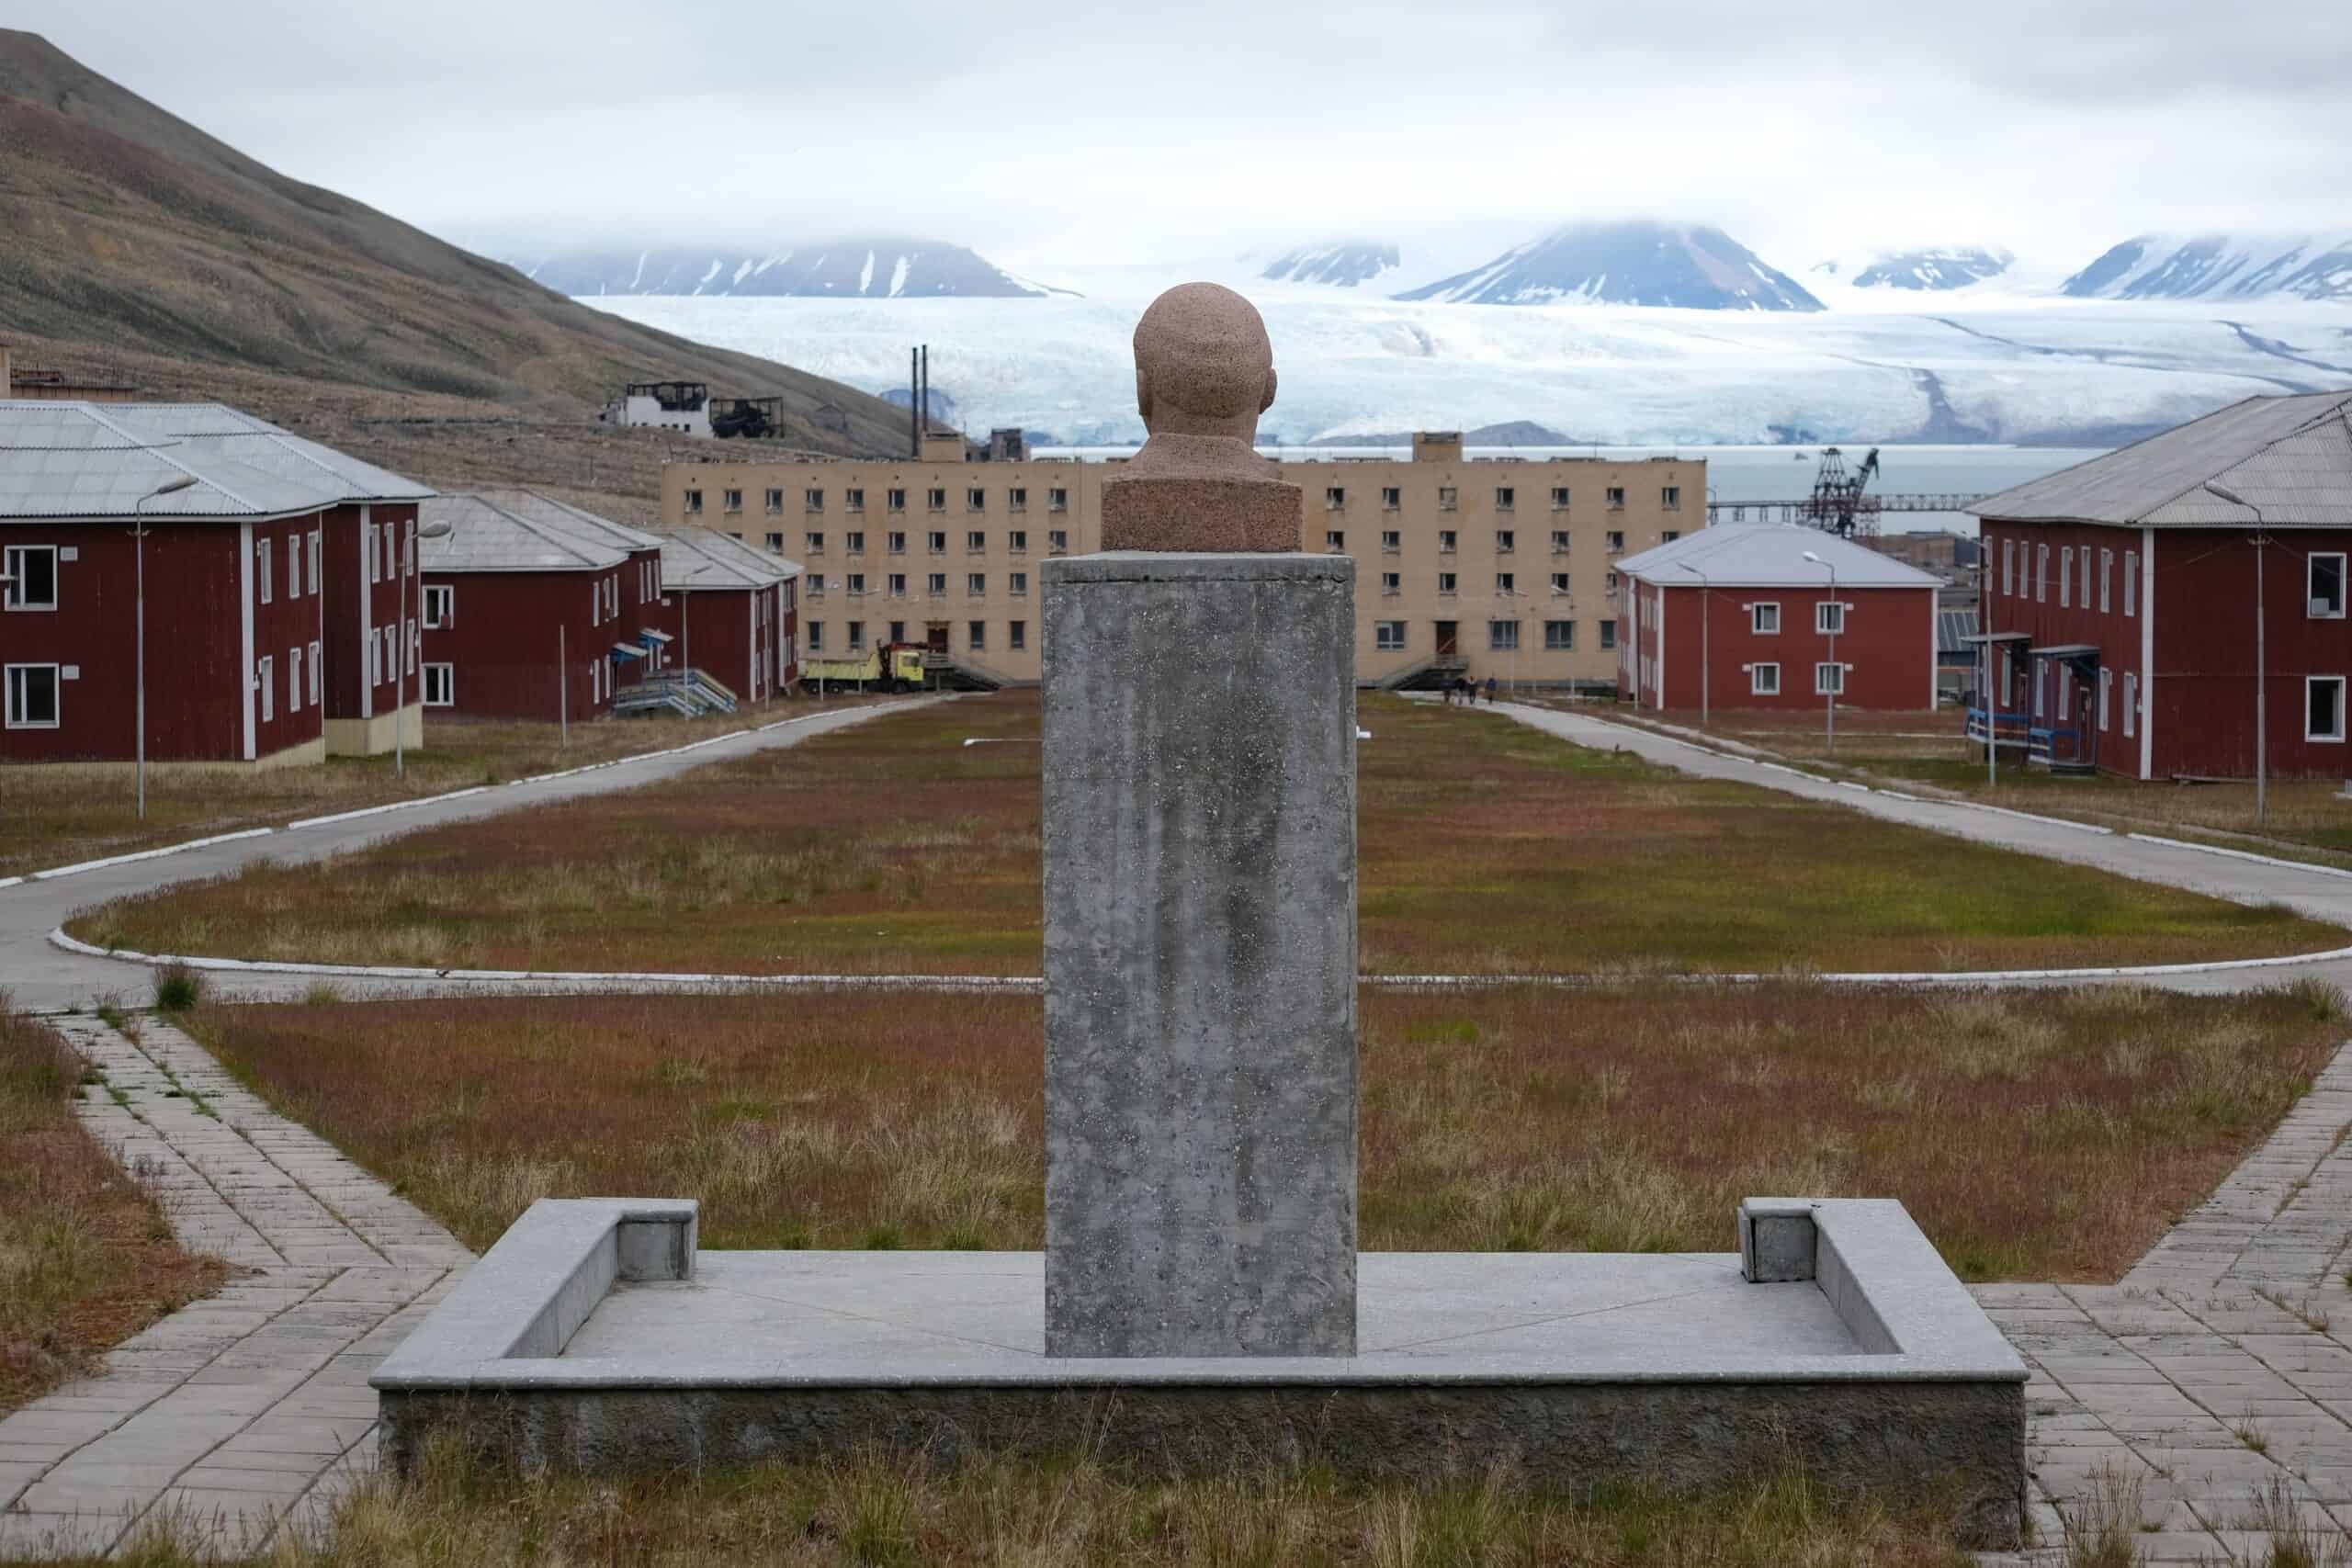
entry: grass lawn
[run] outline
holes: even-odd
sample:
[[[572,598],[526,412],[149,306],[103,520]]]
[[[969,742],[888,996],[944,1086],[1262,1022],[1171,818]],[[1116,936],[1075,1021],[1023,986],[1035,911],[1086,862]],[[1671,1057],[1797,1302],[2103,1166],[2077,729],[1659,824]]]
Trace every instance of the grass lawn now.
[[[1080,1455],[1051,1464],[978,1461],[951,1470],[865,1455],[822,1465],[772,1465],[733,1473],[603,1481],[483,1474],[446,1450],[412,1486],[373,1479],[340,1506],[331,1539],[321,1547],[285,1543],[266,1560],[279,1568],[434,1568],[451,1563],[662,1563],[667,1568],[733,1568],[733,1564],[1021,1564],[1046,1568],[1193,1564],[1417,1567],[1477,1563],[1585,1567],[1665,1563],[1688,1568],[1889,1568],[1900,1564],[1966,1568],[1970,1559],[1951,1549],[1948,1518],[1836,1500],[1792,1475],[1713,1496],[1673,1501],[1647,1492],[1619,1492],[1584,1502],[1522,1489],[1503,1473],[1445,1486],[1344,1486],[1310,1469],[1226,1481],[1135,1483]],[[203,1556],[174,1549],[160,1530],[126,1555],[149,1568],[194,1568]]]
[[[734,715],[599,721],[571,726],[565,744],[555,724],[474,721],[427,716],[425,746],[407,752],[405,779],[395,777],[392,756],[333,758],[322,765],[253,771],[185,772],[161,767],[150,769],[147,820],[138,820],[134,773],[123,765],[0,767],[0,877],[232,831],[551,772],[665,748],[787,716],[789,709],[772,705]]]
[[[1907,991],[1790,982],[1716,987],[1651,983],[1607,988],[1366,993],[1363,1004],[1361,1246],[1370,1250],[1731,1250],[1735,1205],[1746,1194],[1895,1196],[1966,1279],[2112,1280],[2273,1127],[2346,1033],[2340,997],[2310,987],[2245,997],[2195,997],[2113,986],[2066,991]],[[540,1196],[650,1193],[699,1198],[706,1246],[1034,1248],[1042,1245],[1042,1019],[1037,998],[834,991],[779,997],[505,998],[200,1006],[189,1025],[234,1073],[481,1248]]]
[[[970,699],[886,717],[785,750],[717,762],[660,786],[435,829],[321,865],[257,867],[219,885],[185,886],[76,917],[74,933],[109,947],[246,958],[571,969],[1036,974],[1040,964],[1038,708],[1034,691]],[[1494,715],[1374,696],[1362,704],[1361,926],[1363,965],[1372,973],[1937,970],[2194,960],[2325,950],[2344,934],[2278,908],[2254,908],[1930,834],[1754,786],[1694,779],[1633,757],[1576,747]]]
[[[182,1253],[164,1215],[80,1125],[72,1105],[78,1093],[105,1093],[102,1082],[86,1084],[85,1063],[55,1032],[0,1007],[0,1416],[94,1367],[102,1352],[172,1310],[213,1292],[225,1273],[225,1264]]]
[[[2057,775],[2041,769],[2022,769],[2006,754],[1995,783],[1988,784],[1981,749],[1963,741],[1958,712],[1882,714],[1839,711],[1836,750],[1827,748],[1821,715],[1730,713],[1715,715],[1707,735],[1769,750],[1784,761],[2023,810],[2352,868],[2352,803],[2337,798],[2346,784],[2343,779],[2271,781],[2266,819],[2257,825],[2252,782],[2191,784],[2129,780],[2105,775]],[[1636,723],[1657,718],[1679,728],[1701,730],[1696,710],[1642,716],[1611,710],[1605,716]]]

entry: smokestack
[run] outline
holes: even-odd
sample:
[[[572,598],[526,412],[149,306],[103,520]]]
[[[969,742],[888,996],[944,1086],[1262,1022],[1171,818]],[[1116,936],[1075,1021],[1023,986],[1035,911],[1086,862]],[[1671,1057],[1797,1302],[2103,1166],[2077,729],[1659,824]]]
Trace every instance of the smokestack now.
[[[922,388],[920,402],[922,410],[922,427],[925,437],[929,435],[931,423],[929,413],[928,345],[923,344],[921,347],[921,373]]]
[[[920,392],[920,349],[910,347],[910,460],[919,460],[921,456]]]

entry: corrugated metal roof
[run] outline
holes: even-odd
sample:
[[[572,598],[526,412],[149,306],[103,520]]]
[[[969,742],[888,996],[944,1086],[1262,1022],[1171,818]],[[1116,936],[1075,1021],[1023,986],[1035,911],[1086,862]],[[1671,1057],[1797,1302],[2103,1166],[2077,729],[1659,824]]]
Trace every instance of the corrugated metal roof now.
[[[419,517],[424,524],[447,523],[451,531],[447,536],[422,540],[421,567],[425,573],[553,571],[594,571],[626,564],[626,551],[575,525],[560,527],[508,509],[481,494],[458,493],[435,496],[422,502]]]
[[[70,401],[0,400],[0,520],[114,521],[140,515],[152,519],[249,521],[318,512],[337,500],[322,485],[287,479],[116,414],[113,407]],[[158,487],[186,477],[198,481],[187,490],[141,503]]]
[[[1693,585],[1698,579],[1680,568],[1688,566],[1715,586],[1771,587],[1820,586],[1826,582],[1825,569],[1803,558],[1808,550],[1833,567],[1840,587],[1939,587],[1941,580],[1883,554],[1820,530],[1790,524],[1719,524],[1620,560],[1614,569],[1623,575],[1674,586]]]
[[[580,533],[626,551],[656,548],[660,543],[660,537],[537,492],[519,489],[486,489],[469,492],[517,515],[528,517],[565,530]]]
[[[2254,515],[2202,491],[2204,483],[2216,480],[2261,508],[2267,523],[2278,525],[2352,526],[2352,391],[2251,398],[2198,420],[2050,476],[1986,498],[1971,510],[1981,518],[2011,521],[2073,521],[2132,526],[2253,526]]]
[[[358,502],[421,501],[435,492],[430,488],[288,431],[256,416],[220,403],[140,403],[108,406],[108,414],[185,440],[197,449],[209,451],[287,479],[323,489],[341,501]]]
[[[1972,608],[1939,608],[1938,615],[1938,649],[1941,654],[1969,649],[1971,638],[1976,636],[1978,626],[1978,612]]]
[[[798,563],[752,548],[724,535],[708,529],[692,528],[661,536],[663,590],[742,590],[770,585],[800,573]]]

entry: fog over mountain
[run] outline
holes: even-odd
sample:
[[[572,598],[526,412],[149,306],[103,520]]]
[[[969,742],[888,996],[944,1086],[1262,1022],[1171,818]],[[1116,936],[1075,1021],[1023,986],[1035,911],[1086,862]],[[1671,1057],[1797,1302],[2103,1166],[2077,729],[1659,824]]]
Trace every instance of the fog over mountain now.
[[[1769,310],[1820,310],[1820,300],[1716,227],[1647,221],[1571,224],[1499,255],[1483,265],[1396,295],[1401,299],[1499,305],[1531,305],[1577,301],[1691,309]]]
[[[2352,301],[2352,230],[2331,234],[2264,238],[2224,234],[2187,237],[2143,234],[2117,244],[2064,283],[2063,291],[2072,298],[2125,299],[2250,299],[2281,295],[2311,300]]]

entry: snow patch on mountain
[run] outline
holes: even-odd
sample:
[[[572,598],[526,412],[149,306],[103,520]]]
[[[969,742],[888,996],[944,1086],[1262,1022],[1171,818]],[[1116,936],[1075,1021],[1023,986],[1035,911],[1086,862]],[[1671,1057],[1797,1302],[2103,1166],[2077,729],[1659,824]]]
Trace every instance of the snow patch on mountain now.
[[[1830,259],[1815,265],[1812,271],[1817,276],[1860,289],[1896,289],[1921,292],[1949,292],[2007,277],[2015,263],[2015,254],[2007,249],[1973,247],[1934,247],[1900,251],[1879,251],[1850,260]]]
[[[1773,268],[1720,230],[1705,226],[1630,221],[1572,224],[1498,255],[1483,265],[1396,296],[1400,299],[1503,305],[1539,305],[1570,302],[1735,310],[1819,310],[1822,303],[1794,280]]]
[[[2352,301],[2352,232],[2263,238],[2218,234],[2197,236],[2140,235],[2116,245],[2064,282],[2062,291],[2070,298],[2118,299],[2245,299],[2282,296],[2309,300]]]
[[[1272,262],[1259,275],[1263,280],[1324,284],[1352,288],[1374,281],[1384,274],[1396,271],[1400,265],[1399,247],[1393,243],[1362,241],[1350,241],[1294,249]]]
[[[934,242],[876,237],[757,253],[712,247],[676,247],[622,253],[589,248],[557,250],[535,259],[509,254],[500,257],[547,287],[579,297],[629,295],[845,298],[1020,298],[1043,296],[1047,290],[1023,283],[966,247]]]

